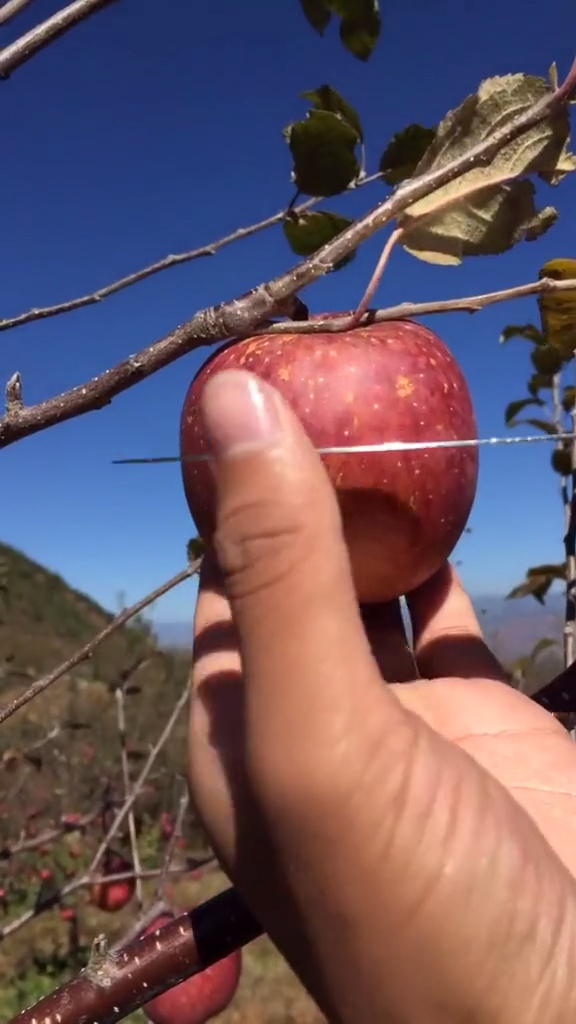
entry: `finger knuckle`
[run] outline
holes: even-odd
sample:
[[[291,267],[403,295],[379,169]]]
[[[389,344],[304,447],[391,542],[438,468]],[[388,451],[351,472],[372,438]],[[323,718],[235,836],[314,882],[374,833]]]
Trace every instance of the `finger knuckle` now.
[[[296,573],[303,560],[309,557],[315,546],[314,531],[304,503],[296,501],[280,504],[271,499],[260,499],[227,510],[218,523],[214,543],[219,565],[226,578],[226,589],[231,597],[242,598],[258,592],[268,591]]]

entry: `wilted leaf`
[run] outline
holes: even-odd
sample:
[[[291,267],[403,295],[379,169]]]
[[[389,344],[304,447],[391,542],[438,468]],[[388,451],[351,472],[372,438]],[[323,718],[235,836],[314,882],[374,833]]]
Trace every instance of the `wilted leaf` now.
[[[299,0],[301,8],[309,24],[321,35],[329,24],[331,17],[328,0]]]
[[[383,153],[379,162],[379,170],[385,182],[389,185],[393,186],[412,176],[416,168],[435,137],[435,129],[425,127],[419,124],[412,124],[394,134]]]
[[[540,373],[532,374],[527,383],[527,388],[530,394],[534,397],[538,397],[540,389],[551,389],[553,386],[553,375]]]
[[[560,371],[564,362],[564,358],[562,352],[550,345],[536,346],[530,354],[531,361],[534,368],[538,373],[554,375]]]
[[[568,413],[572,411],[576,403],[576,387],[572,386],[566,386],[563,391],[562,404],[564,411]]]
[[[510,402],[507,406],[505,412],[505,422],[508,426],[513,425],[516,416],[527,407],[531,405],[543,406],[544,402],[538,398],[532,397]]]
[[[309,256],[327,242],[334,238],[352,223],[351,219],[326,211],[318,211],[297,213],[290,211],[284,220],[283,225],[284,234],[293,252],[297,255],[303,257]],[[356,255],[355,249],[334,266],[334,270],[338,270],[350,262]]]
[[[556,213],[550,208],[536,212],[532,193],[525,188],[526,182],[510,180],[532,173],[555,183],[560,175],[576,169],[576,160],[566,149],[570,131],[569,112],[563,107],[553,111],[541,122],[502,148],[489,165],[474,169],[412,204],[399,219],[399,226],[406,230],[407,249],[422,258],[437,262],[458,262],[461,255],[503,252],[517,241],[535,238],[550,227]],[[520,74],[493,77],[482,81],[476,94],[467,97],[459,107],[449,112],[439,125],[434,139],[416,169],[416,176],[444,166],[493,134],[495,124],[500,128],[517,118],[550,93],[550,85],[543,78]],[[411,238],[407,234],[418,230],[417,220],[425,215],[427,236]],[[434,259],[438,241],[440,259]],[[493,218],[498,218],[499,226],[492,224]]]
[[[298,192],[316,197],[336,195],[344,191],[359,176],[360,168],[355,152],[358,138],[355,130],[337,115],[329,111],[311,110],[304,119],[291,124],[285,132],[294,163],[293,176]]]
[[[359,141],[363,142],[363,130],[359,116],[355,109],[337,92],[329,84],[325,84],[316,89],[308,91],[301,94],[303,98],[312,103],[315,109],[328,111],[338,115],[356,132]]]
[[[537,345],[543,345],[545,341],[544,337],[538,328],[534,325],[529,323],[524,325],[507,325],[502,331],[499,338],[499,343],[504,344],[513,338],[519,337],[530,341]]]
[[[188,540],[186,550],[187,558],[188,562],[193,563],[203,556],[205,549],[205,545],[203,539],[197,536]]]
[[[535,186],[529,179],[522,179],[501,185],[491,186],[467,196],[465,200],[454,203],[436,214],[431,214],[421,219],[402,219],[403,233],[401,243],[406,250],[418,258],[431,263],[456,266],[467,256],[499,255],[521,241],[532,241],[547,231],[557,219],[557,213],[551,206],[538,211],[535,205]]]
[[[340,27],[340,39],[347,50],[360,60],[364,61],[368,60],[380,35],[381,27],[381,20],[378,0],[328,0],[328,4],[331,10],[341,18]]]

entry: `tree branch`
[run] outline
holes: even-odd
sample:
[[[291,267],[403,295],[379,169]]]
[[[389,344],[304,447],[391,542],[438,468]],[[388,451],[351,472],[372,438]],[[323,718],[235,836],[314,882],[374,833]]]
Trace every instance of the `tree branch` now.
[[[576,86],[576,59],[565,81],[531,108],[446,165],[404,182],[387,198],[307,259],[266,284],[262,284],[236,299],[200,311],[163,338],[83,384],[34,406],[14,410],[0,419],[0,449],[17,440],[106,405],[116,396],[196,348],[234,337],[241,337],[252,333],[277,311],[286,300],[333,269],[336,264],[375,232],[418,200],[475,168],[488,165],[503,147],[522,135],[567,103]]]
[[[493,304],[543,293],[576,290],[576,279],[560,280],[543,278],[534,282],[488,293],[456,299],[434,301],[418,303],[406,302],[383,309],[369,311],[360,318],[360,324],[368,324],[448,312],[463,312],[474,313]],[[316,333],[336,333],[344,328],[350,322],[349,314],[327,320],[320,319],[309,322],[281,322],[257,329],[253,334]]]
[[[5,24],[20,13],[32,0],[7,0],[0,9],[0,25]]]
[[[79,23],[116,0],[73,0],[75,1],[26,33],[0,51],[0,79],[7,79],[14,70]],[[20,2],[20,8],[25,5],[19,0],[13,0],[13,4]]]
[[[37,680],[22,694],[0,709],[0,724],[50,686],[57,680],[77,666],[90,658],[100,644],[146,607],[173,588],[197,573],[202,560],[198,559],[172,578],[118,615],[96,636],[50,673]]]
[[[116,950],[93,957],[87,968],[78,976],[15,1017],[10,1024],[38,1024],[42,1021],[57,1021],[61,1024],[76,1024],[81,1019],[97,1021],[101,1024],[115,1024],[156,996],[221,959],[240,946],[249,943],[263,933],[261,927],[234,889],[230,888],[172,921],[163,928]]]
[[[286,214],[286,208],[251,225],[240,228],[210,243],[182,253],[168,255],[89,294],[49,306],[31,309],[16,316],[0,320],[0,331],[6,331],[36,321],[67,313],[97,303],[114,294],[169,268],[198,259],[214,255],[223,248],[282,222]],[[345,191],[351,192],[382,178],[378,172],[363,178]],[[312,198],[293,208],[293,213],[301,213],[321,203],[323,198]]]

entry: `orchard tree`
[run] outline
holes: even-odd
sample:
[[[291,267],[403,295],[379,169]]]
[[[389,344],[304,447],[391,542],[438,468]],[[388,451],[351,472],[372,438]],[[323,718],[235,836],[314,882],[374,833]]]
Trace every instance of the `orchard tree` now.
[[[6,409],[0,421],[0,448],[101,407],[196,348],[241,339],[307,334],[350,335],[357,328],[402,321],[425,314],[479,309],[514,297],[565,295],[574,283],[549,273],[529,284],[485,295],[375,309],[369,307],[394,247],[400,246],[423,263],[454,265],[468,257],[500,254],[551,229],[558,215],[553,206],[537,207],[534,179],[554,186],[576,170],[576,159],[569,149],[569,104],[576,95],[576,61],[561,81],[554,63],[544,76],[538,68],[484,79],[473,94],[461,99],[433,125],[402,125],[383,150],[373,153],[358,111],[326,81],[302,93],[307,113],[282,129],[291,168],[283,209],[263,221],[198,249],[165,258],[81,297],[26,311],[0,322],[2,331],[88,306],[168,268],[234,243],[255,232],[281,226],[289,252],[300,258],[281,274],[228,301],[194,312],[166,335],[91,379],[35,404],[25,405],[21,376],[15,371],[6,384]],[[126,770],[128,747],[123,745],[124,800],[113,812],[89,867],[80,877],[50,892],[39,908],[18,922],[20,928],[45,906],[55,906],[80,886],[91,888],[93,899],[110,908],[114,883],[130,880],[119,898],[136,896],[140,912],[133,930],[111,951],[102,935],[95,940],[88,965],[78,976],[15,1017],[13,1023],[30,1024],[43,1020],[112,1024],[150,1001],[159,1020],[162,994],[228,958],[236,973],[239,961],[232,953],[261,934],[262,928],[232,888],[173,919],[163,906],[143,907],[135,804],[157,755],[188,699],[187,686],[134,780]],[[382,18],[377,0],[300,0],[301,13],[320,38],[334,24],[349,58],[365,62],[382,42]],[[382,228],[388,229],[380,258],[354,312],[310,319],[300,292],[328,273],[345,273],[361,244]],[[188,563],[179,575],[130,608],[122,610],[110,624],[66,662],[31,684],[0,711],[0,724],[92,656],[101,643],[160,596],[198,571],[203,545],[195,538],[188,546]],[[0,51],[0,76],[7,78],[43,49],[88,16],[106,8],[112,0],[77,0]],[[333,211],[331,199],[367,187],[372,181],[388,187],[385,195],[355,220]],[[112,844],[122,823],[128,823],[131,859],[116,858]],[[13,19],[31,0],[9,0],[0,7],[0,23]],[[124,709],[127,679],[117,689],[119,732],[125,734]],[[561,367],[534,363],[535,373],[555,377]],[[553,343],[532,335],[534,350],[549,352]],[[532,385],[528,400],[539,403],[541,385]],[[553,711],[548,688],[541,702]],[[524,399],[509,419],[528,408]],[[0,584],[10,589],[10,575]]]

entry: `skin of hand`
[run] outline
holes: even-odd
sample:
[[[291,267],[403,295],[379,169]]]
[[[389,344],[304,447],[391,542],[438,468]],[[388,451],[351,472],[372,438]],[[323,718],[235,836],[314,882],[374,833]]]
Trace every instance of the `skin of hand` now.
[[[576,1013],[576,747],[554,717],[506,684],[504,671],[486,646],[470,602],[448,565],[408,599],[413,638],[408,646],[398,604],[360,609],[356,603],[336,499],[324,468],[298,421],[274,390],[243,370],[217,374],[205,388],[201,409],[211,441],[217,496],[217,531],[202,571],[195,617],[188,777],[194,802],[224,870],[329,1020],[341,1024],[524,1024],[572,1022]],[[395,539],[382,537],[382,559]]]

